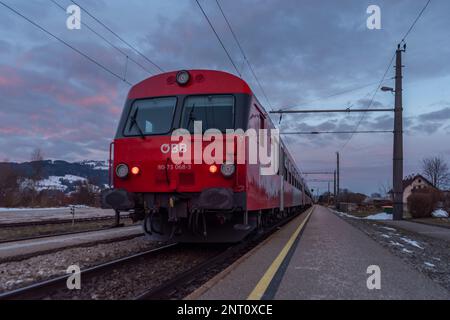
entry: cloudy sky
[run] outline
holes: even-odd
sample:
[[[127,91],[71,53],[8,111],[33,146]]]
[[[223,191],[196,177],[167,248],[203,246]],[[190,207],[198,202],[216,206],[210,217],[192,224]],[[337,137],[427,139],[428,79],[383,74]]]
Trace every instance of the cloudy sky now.
[[[45,28],[127,81],[122,81],[67,47],[0,4],[0,160],[27,161],[35,147],[40,147],[47,158],[73,161],[87,159],[105,159],[129,86],[159,71],[147,60],[135,53],[84,12],[81,17],[82,30],[67,30],[66,25],[67,14],[55,2],[65,9],[72,3],[68,0],[0,0]],[[398,43],[425,4],[425,0],[382,1],[378,0],[282,0],[258,0],[227,1],[221,0],[221,4],[260,80],[273,108],[363,108],[367,107]],[[450,2],[446,0],[432,0],[431,4],[406,40],[408,48],[404,58],[405,174],[420,172],[420,160],[426,155],[442,155],[450,162],[450,60]],[[199,68],[217,69],[236,73],[194,0],[88,0],[77,0],[78,3],[164,70]],[[290,136],[287,140],[300,167],[303,171],[334,170],[336,150],[341,152],[342,174],[342,187],[368,193],[375,192],[383,185],[390,184],[392,165],[392,134],[360,134],[351,138],[347,135]],[[360,119],[361,114],[345,115],[286,115],[280,124],[277,115],[272,118],[282,131],[353,130]],[[231,34],[214,0],[200,1],[236,64],[262,102],[269,109]],[[392,114],[373,113],[365,116],[360,125],[359,130],[391,130],[393,126]],[[381,30],[370,30],[366,27],[367,7],[373,3],[381,8]],[[378,92],[372,107],[392,107],[394,100],[391,93]],[[394,68],[390,67],[384,86],[393,86]],[[310,183],[324,192],[327,184]],[[91,31],[89,27],[107,39],[109,44]],[[125,54],[133,60],[127,63]]]

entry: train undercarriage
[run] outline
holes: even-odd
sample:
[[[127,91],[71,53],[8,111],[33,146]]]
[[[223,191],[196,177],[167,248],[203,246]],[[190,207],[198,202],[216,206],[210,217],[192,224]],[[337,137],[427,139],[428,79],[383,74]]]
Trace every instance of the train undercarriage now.
[[[246,193],[233,193],[231,189],[217,188],[211,188],[199,193],[139,193],[133,194],[120,189],[108,190],[102,195],[102,206],[114,209],[118,212],[128,212],[133,221],[143,221],[143,229],[149,239],[157,241],[172,241],[188,243],[229,243],[238,242],[255,232],[261,231],[297,212],[305,210],[307,206],[301,206],[286,208],[282,211],[277,208],[254,211],[246,211]]]

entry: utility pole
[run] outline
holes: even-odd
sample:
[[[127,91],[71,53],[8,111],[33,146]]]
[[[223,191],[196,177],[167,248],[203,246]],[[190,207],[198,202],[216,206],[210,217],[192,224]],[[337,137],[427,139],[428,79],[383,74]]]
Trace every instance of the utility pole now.
[[[327,203],[328,207],[330,204],[330,200],[331,196],[330,189],[330,181],[328,181],[328,190]]]
[[[334,170],[334,181],[333,179],[334,187],[334,194],[333,192],[334,198],[334,203],[336,206],[336,199],[337,201],[336,192],[336,170]]]
[[[340,157],[339,152],[336,153],[337,157],[337,166],[336,173],[337,177],[336,190],[336,206],[339,210],[339,203],[340,185]]]
[[[394,129],[393,156],[393,200],[394,204],[393,209],[393,220],[403,220],[403,143],[403,119],[402,115],[403,111],[402,98],[402,67],[403,69],[402,60],[402,52],[406,52],[406,43],[401,50],[400,44],[399,43],[396,53],[396,65],[395,88]]]

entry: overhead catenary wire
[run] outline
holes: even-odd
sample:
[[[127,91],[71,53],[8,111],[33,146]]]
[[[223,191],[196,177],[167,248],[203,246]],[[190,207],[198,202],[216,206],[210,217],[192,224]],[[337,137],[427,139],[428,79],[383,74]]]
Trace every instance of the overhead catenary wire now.
[[[366,108],[366,110],[369,110],[372,106],[375,100],[375,98],[382,85],[383,84],[388,73],[391,67],[395,57],[395,52],[391,59],[386,70],[383,75],[383,76],[376,89],[375,89],[371,99]],[[342,146],[339,150],[343,150],[346,147],[353,137],[355,133],[358,129],[365,117],[365,113],[363,113],[360,118],[354,130],[352,131],[354,131]]]
[[[222,48],[225,52],[229,60],[233,66],[237,73],[240,77],[242,76],[241,72],[240,72],[232,58],[229,52],[226,48],[222,40],[215,29],[208,16],[201,5],[198,0],[195,0],[198,6],[213,32],[214,33]]]
[[[417,23],[422,16],[425,11],[428,7],[431,2],[431,0],[428,0],[424,7],[423,8],[406,33],[403,37],[400,43],[401,44],[403,43],[414,28]]]
[[[98,32],[88,24],[85,22],[83,22],[83,27],[85,27],[89,30],[107,43],[112,47],[123,55],[129,60],[146,72],[150,74],[154,74],[150,70],[131,57],[124,51],[120,48],[114,44],[105,37]],[[66,12],[66,9],[60,4],[55,0],[49,0],[57,6],[63,11]]]
[[[391,130],[367,130],[365,131],[313,131],[293,132],[282,132],[279,134],[284,135],[310,135],[329,134],[347,134],[362,133],[366,134],[373,133],[393,133],[393,131]]]
[[[215,0],[218,7],[230,31],[240,50],[243,56],[245,62],[248,66],[250,71],[255,79],[270,109],[273,110],[272,105],[260,81],[255,72],[253,67],[248,58],[242,46],[227,17],[220,4],[219,0]]]
[[[54,34],[37,23],[24,15],[17,10],[4,3],[3,1],[0,1],[0,4],[22,18],[30,23],[45,33],[49,35],[74,51],[88,60],[104,70],[105,71],[112,75],[131,86],[132,84],[125,79],[121,76],[108,68],[88,55],[70,44]]]
[[[122,37],[119,35],[103,22],[88,10],[77,2],[73,0],[69,0],[73,3],[79,7],[89,16],[102,26],[111,33],[118,39],[130,48],[137,54],[151,64],[157,69],[161,72],[164,72],[164,69],[163,69],[157,64],[152,60],[150,59],[134,46],[127,41]]]
[[[319,98],[307,101],[302,104],[309,104],[325,100],[342,95],[346,95],[345,94],[354,92],[380,83],[377,80],[376,82],[372,82],[359,86],[349,89],[348,89],[338,92]],[[299,107],[297,106],[291,106],[289,107],[281,107],[279,111],[288,111]],[[389,78],[391,79],[387,79],[384,81],[390,80],[395,78]]]
[[[425,11],[428,7],[432,0],[428,0],[424,6],[403,37],[399,44],[404,43],[406,39],[414,28],[417,23],[422,16]],[[396,53],[394,52],[387,69],[383,76],[383,77],[379,85],[375,91],[369,104],[367,108],[368,109],[370,109],[379,90],[387,74],[391,67],[396,55]],[[363,114],[358,122],[354,131],[357,131],[365,116],[365,114]],[[341,150],[345,148],[353,137],[354,135],[353,133],[346,142],[342,145]]]

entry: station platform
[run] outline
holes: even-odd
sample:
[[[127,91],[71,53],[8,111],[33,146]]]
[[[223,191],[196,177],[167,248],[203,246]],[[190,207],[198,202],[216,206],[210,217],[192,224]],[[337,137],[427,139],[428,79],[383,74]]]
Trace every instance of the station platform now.
[[[63,248],[67,248],[111,241],[115,239],[125,239],[143,235],[142,225],[119,228],[107,229],[100,231],[91,231],[80,233],[65,235],[52,236],[48,237],[19,241],[6,242],[0,244],[0,261],[2,261],[26,257],[28,256],[50,252]]]
[[[68,206],[63,208],[31,209],[0,209],[0,226],[11,224],[24,223],[42,223],[52,221],[72,221],[73,218],[78,219],[101,218],[106,218],[110,217],[112,218],[116,215],[113,209],[105,209],[85,207],[75,207],[75,216],[72,216],[71,210]]]
[[[318,299],[450,299],[450,294],[442,287],[392,254],[365,234],[334,214],[325,207],[315,206],[295,219],[186,298],[204,300],[215,299],[222,300],[226,299],[237,300],[243,299],[258,300],[285,299],[289,300]],[[367,268],[373,265],[379,266],[381,271],[381,289],[370,290],[367,286],[368,277]]]

